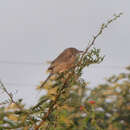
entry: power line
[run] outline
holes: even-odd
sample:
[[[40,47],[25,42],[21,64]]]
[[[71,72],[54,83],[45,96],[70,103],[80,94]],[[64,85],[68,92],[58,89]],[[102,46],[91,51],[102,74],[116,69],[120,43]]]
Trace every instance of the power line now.
[[[5,82],[5,85],[14,86],[38,86],[38,84],[36,85],[37,84],[26,83],[22,83],[10,82]]]
[[[22,61],[14,61],[4,60],[0,60],[0,64],[4,64],[11,65],[11,64],[14,65],[22,65],[35,66],[40,66],[45,64],[42,62],[34,62],[28,61],[30,62]],[[98,68],[102,69],[103,67],[103,69],[107,68],[114,69],[121,69],[125,68],[125,66],[113,65],[105,66],[107,65],[98,65],[100,66],[89,67],[92,68]]]
[[[8,64],[21,65],[43,65],[43,62],[32,62],[18,61],[10,61],[4,60],[0,60],[0,64]]]
[[[99,66],[94,66],[89,68],[95,68],[98,69],[96,68],[101,69],[125,69],[126,67],[125,66],[113,65],[97,65]]]

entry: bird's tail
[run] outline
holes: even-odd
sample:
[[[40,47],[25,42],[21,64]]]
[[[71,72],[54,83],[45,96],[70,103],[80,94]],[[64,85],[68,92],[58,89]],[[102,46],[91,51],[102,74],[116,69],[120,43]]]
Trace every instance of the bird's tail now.
[[[49,75],[44,82],[43,82],[39,88],[43,88],[44,86],[53,74],[52,73],[50,74]]]

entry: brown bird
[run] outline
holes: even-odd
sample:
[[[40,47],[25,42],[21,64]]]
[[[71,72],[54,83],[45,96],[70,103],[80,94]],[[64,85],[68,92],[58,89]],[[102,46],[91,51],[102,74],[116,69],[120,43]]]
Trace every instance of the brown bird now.
[[[50,68],[49,66],[48,70],[50,73],[50,74],[45,81],[41,84],[40,88],[44,87],[44,86],[48,80],[49,80],[51,76],[57,73],[59,73],[59,74],[68,70],[73,67],[75,62],[77,58],[77,55],[82,52],[84,51],[79,51],[78,49],[74,48],[68,48],[66,49],[53,61],[51,63]]]

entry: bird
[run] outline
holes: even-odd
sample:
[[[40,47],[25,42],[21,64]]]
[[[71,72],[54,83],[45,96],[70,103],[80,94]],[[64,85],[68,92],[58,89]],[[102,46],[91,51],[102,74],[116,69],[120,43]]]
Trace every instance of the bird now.
[[[61,54],[52,61],[48,69],[48,70],[50,73],[46,80],[40,85],[40,88],[43,88],[44,86],[50,78],[51,76],[58,73],[59,74],[60,74],[72,68],[74,65],[78,55],[84,51],[81,51],[75,48],[71,47],[70,48],[66,48]]]

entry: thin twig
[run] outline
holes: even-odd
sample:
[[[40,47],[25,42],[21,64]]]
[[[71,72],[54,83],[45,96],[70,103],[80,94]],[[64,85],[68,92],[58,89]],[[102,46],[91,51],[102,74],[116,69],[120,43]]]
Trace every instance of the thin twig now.
[[[24,110],[23,109],[18,103],[14,101],[13,96],[11,93],[9,93],[5,86],[2,82],[1,80],[0,83],[2,89],[8,96],[12,104],[13,102],[20,110]]]
[[[22,106],[21,106],[13,99],[13,95],[11,93],[8,92],[8,90],[6,88],[5,85],[2,83],[2,81],[0,81],[0,86],[2,89],[9,96],[11,103],[14,103],[21,110],[21,112],[25,112]],[[30,116],[29,113],[27,112],[26,116],[28,117],[30,120],[33,120],[32,117]],[[23,126],[23,123],[21,123],[22,125],[17,126],[18,128],[20,127]],[[13,113],[15,113],[15,111]],[[35,127],[35,124],[34,124]],[[16,112],[17,112],[17,111]],[[19,111],[20,112],[20,111]],[[26,125],[25,125],[26,126]],[[11,128],[10,129],[11,129]]]

